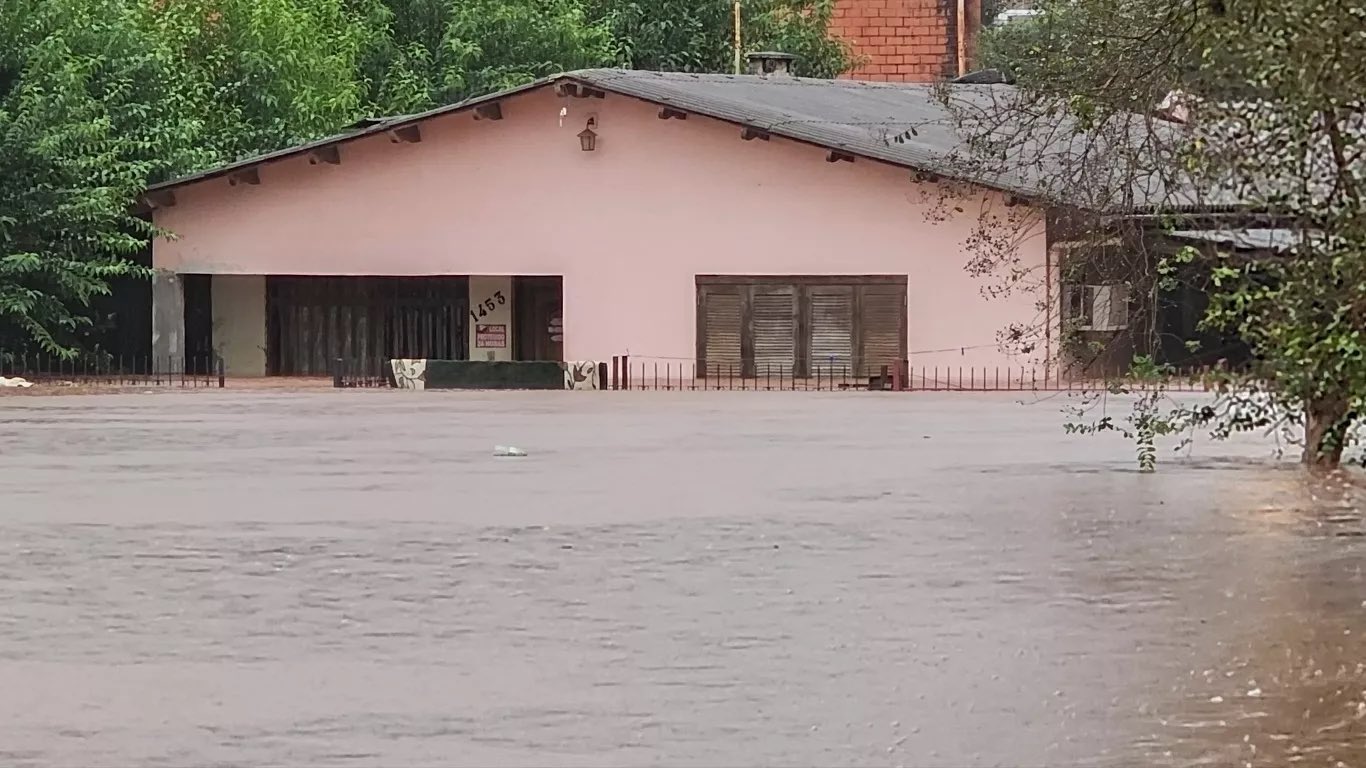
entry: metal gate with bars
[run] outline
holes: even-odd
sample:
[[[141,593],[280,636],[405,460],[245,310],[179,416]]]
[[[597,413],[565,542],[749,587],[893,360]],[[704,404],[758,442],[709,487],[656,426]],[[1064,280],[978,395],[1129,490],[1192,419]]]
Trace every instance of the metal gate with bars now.
[[[786,377],[803,377],[818,369],[841,369],[859,377],[906,359],[907,341],[906,316],[907,276],[697,276],[697,364],[703,377],[710,370],[733,370],[743,377],[754,377],[769,371],[782,371]]]
[[[368,369],[389,358],[429,358],[459,360],[467,358],[467,334],[468,280],[464,277],[331,277],[273,276],[267,278],[267,344],[268,372],[274,375],[315,376],[334,375],[334,360],[345,359]]]

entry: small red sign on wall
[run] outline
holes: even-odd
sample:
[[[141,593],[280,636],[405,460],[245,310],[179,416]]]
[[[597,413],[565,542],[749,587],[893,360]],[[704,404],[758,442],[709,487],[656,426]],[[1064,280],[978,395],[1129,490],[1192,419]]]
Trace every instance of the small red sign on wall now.
[[[476,348],[505,348],[507,344],[507,326],[503,324],[476,324],[476,335],[475,344]]]

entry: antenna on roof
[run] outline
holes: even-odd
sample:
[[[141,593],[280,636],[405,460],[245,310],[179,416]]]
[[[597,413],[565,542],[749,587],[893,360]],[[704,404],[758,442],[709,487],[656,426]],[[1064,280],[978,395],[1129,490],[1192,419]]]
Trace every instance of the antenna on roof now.
[[[734,37],[733,41],[734,49],[734,74],[738,75],[742,73],[742,49],[741,26],[741,5],[740,0],[734,0],[733,6],[734,22]]]

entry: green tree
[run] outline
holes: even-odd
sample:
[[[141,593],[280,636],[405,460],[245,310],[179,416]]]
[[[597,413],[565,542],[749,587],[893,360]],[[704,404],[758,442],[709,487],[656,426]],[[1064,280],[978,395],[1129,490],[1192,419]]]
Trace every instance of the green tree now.
[[[613,61],[613,44],[607,24],[587,18],[581,0],[384,0],[383,8],[371,3],[362,13],[375,27],[364,56],[362,76],[372,110],[382,113],[409,113],[515,86],[562,71],[607,65]]]
[[[142,271],[128,258],[139,251],[151,233],[150,224],[134,215],[131,204],[150,178],[202,164],[208,158],[195,148],[199,127],[194,116],[179,111],[174,63],[157,39],[146,34],[135,9],[118,0],[0,0],[0,351],[41,350],[51,354],[73,354],[81,330],[91,324],[88,312],[91,297],[108,293],[108,279]]]
[[[1191,225],[1190,209],[1229,205],[1282,229],[1292,248],[1283,255],[1250,257],[1224,249],[1186,250],[1175,256],[1134,261],[1130,281],[1150,301],[1181,272],[1199,272],[1212,295],[1205,326],[1235,332],[1250,344],[1255,362],[1250,372],[1229,377],[1223,398],[1214,407],[1172,408],[1166,422],[1210,427],[1218,438],[1240,429],[1288,426],[1304,440],[1303,462],[1312,467],[1336,467],[1356,437],[1366,408],[1366,199],[1366,2],[1283,3],[1270,0],[1045,0],[1043,16],[992,40],[992,54],[1011,67],[1020,85],[1018,92],[972,114],[960,109],[961,124],[972,136],[979,167],[1007,157],[1026,166],[1048,169],[1049,198],[1075,204],[1074,229],[1111,233],[1116,212],[1139,208],[1166,226]],[[1061,140],[1071,149],[1045,158],[1040,147],[1058,148]],[[1246,225],[1206,220],[1196,225],[1216,228]],[[1177,124],[1153,116],[1162,105]]]
[[[363,114],[366,90],[359,76],[360,61],[378,32],[343,0],[138,0],[145,21],[161,44],[170,48],[176,60],[178,89],[186,100],[180,105],[203,121],[202,138],[218,162],[226,162],[334,133]]]
[[[589,17],[605,21],[611,28],[621,66],[656,71],[712,72],[733,72],[734,52],[733,0],[589,0]],[[813,77],[833,77],[848,69],[851,62],[846,45],[830,37],[827,30],[833,13],[833,0],[743,0],[741,11],[741,34],[744,51],[779,50],[797,55],[796,73]]]

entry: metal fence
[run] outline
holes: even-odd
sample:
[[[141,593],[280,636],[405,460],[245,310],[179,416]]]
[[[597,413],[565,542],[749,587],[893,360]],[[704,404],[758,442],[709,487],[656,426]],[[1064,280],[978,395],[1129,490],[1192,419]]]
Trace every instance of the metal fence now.
[[[996,392],[1032,391],[1037,392],[1092,391],[1107,388],[1110,380],[1100,375],[1057,367],[1027,367],[912,366],[908,361],[872,367],[852,367],[848,365],[812,366],[805,375],[795,376],[790,366],[757,364],[739,365],[718,364],[705,366],[677,361],[635,360],[628,356],[614,356],[610,362],[600,362],[597,388],[614,391],[837,391],[860,390],[889,391]],[[333,386],[339,388],[381,388],[395,385],[387,358],[357,359],[335,359],[333,363]],[[1218,375],[1225,370],[1217,367],[1176,369],[1171,375],[1148,382],[1124,380],[1124,387],[1133,390],[1151,389],[1160,386],[1171,392],[1208,392],[1218,387]]]
[[[222,358],[217,356],[188,358],[145,356],[133,357],[93,354],[73,357],[39,354],[11,354],[0,351],[0,376],[7,378],[21,378],[34,384],[62,384],[92,386],[182,387],[187,388],[223,388],[226,380]]]
[[[636,361],[622,355],[613,359],[608,380],[610,390],[684,391],[711,390],[768,391],[843,391],[848,390],[997,392],[1024,391],[1047,392],[1096,390],[1106,388],[1109,380],[1103,375],[1057,367],[913,366],[907,361],[873,367],[853,368],[847,365],[813,366],[807,375],[797,377],[789,366],[753,364],[745,367],[747,375],[742,375],[742,366],[718,364],[703,367],[689,363],[666,361]],[[1172,392],[1201,392],[1215,389],[1220,368],[1213,367],[1177,369],[1159,381],[1124,381],[1125,388],[1142,390],[1162,386]]]
[[[333,387],[338,388],[373,388],[394,386],[388,358],[376,357],[374,358],[338,358],[333,360],[332,367]]]

